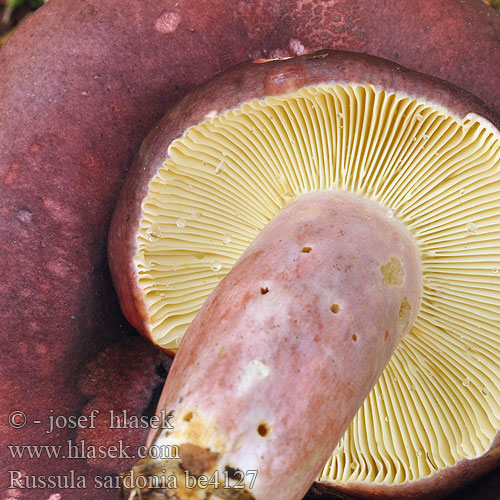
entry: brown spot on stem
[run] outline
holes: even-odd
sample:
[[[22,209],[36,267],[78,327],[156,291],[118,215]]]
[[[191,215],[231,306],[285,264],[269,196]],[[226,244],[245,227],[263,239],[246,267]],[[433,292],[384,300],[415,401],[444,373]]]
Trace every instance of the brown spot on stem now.
[[[258,434],[263,437],[267,436],[268,432],[269,434],[269,429],[267,424],[265,423],[260,423],[257,429]]]
[[[240,470],[227,465],[225,468],[229,478],[234,479],[239,479],[243,473],[244,472]]]
[[[219,457],[219,453],[213,452],[207,448],[203,448],[197,445],[190,443],[185,443],[179,446],[179,450],[181,458],[181,462],[179,465],[181,469],[187,471],[193,476],[198,477],[214,468]]]
[[[401,261],[395,257],[392,257],[390,261],[386,264],[381,266],[380,269],[385,284],[399,286],[403,284],[404,276],[404,271],[401,264]]]
[[[401,333],[405,333],[409,325],[410,321],[411,307],[406,297],[405,297],[400,306],[399,315],[399,321],[398,325]]]

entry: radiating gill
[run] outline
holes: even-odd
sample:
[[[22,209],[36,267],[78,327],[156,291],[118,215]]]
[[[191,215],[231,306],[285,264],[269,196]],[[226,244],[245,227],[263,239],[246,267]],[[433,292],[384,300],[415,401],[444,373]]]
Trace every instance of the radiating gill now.
[[[480,456],[487,451],[500,423],[500,275],[500,266],[500,135],[484,120],[471,115],[462,120],[429,103],[360,85],[325,85],[305,88],[290,94],[252,101],[191,128],[169,148],[170,156],[151,182],[143,210],[136,263],[152,325],[152,334],[165,348],[175,348],[203,302],[261,230],[287,203],[304,192],[319,190],[346,190],[379,202],[411,231],[421,250],[424,296],[418,318],[321,473],[320,479],[339,484],[355,481],[398,484],[428,476],[462,459]]]

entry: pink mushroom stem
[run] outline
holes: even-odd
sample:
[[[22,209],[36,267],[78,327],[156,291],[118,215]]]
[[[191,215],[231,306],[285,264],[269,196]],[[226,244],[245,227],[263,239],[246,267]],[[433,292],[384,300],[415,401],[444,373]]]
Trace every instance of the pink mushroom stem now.
[[[173,451],[167,459],[152,458],[138,464],[127,479],[141,478],[141,484],[131,485],[126,494],[133,498],[169,498],[168,479],[179,499],[197,498],[298,500],[302,498],[322,468],[357,411],[383,371],[397,345],[409,329],[418,312],[422,289],[419,252],[408,230],[376,202],[342,192],[317,192],[303,195],[287,206],[262,231],[207,300],[186,333],[169,375],[158,408],[170,425],[152,431],[149,441],[155,457],[162,450]]]

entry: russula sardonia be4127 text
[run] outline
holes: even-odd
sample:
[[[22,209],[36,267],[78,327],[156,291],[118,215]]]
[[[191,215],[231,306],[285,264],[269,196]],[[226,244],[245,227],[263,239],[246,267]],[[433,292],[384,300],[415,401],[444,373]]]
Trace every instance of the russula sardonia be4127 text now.
[[[124,313],[141,332],[166,350],[174,348],[195,316],[166,384],[159,407],[173,414],[174,428],[150,434],[150,444],[180,446],[181,461],[146,460],[133,470],[136,475],[181,473],[184,468],[211,475],[214,471],[258,471],[253,485],[236,498],[299,499],[319,472],[319,487],[396,498],[420,498],[449,491],[498,463],[496,437],[500,422],[500,293],[498,289],[499,241],[500,136],[493,116],[473,97],[444,83],[367,56],[338,52],[324,52],[296,59],[244,64],[215,78],[182,101],[148,137],[123,188],[112,225],[109,244],[112,273]],[[334,451],[335,445],[401,339],[398,349]],[[214,498],[226,498],[222,489]]]

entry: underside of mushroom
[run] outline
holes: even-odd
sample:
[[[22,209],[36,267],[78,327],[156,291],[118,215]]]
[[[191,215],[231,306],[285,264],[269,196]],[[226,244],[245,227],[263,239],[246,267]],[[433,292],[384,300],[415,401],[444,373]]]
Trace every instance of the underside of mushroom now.
[[[171,465],[183,473],[182,446],[199,446],[211,462],[205,472],[240,470],[281,470],[276,464],[255,461],[283,442],[285,433],[295,432],[283,423],[297,408],[274,404],[278,393],[258,387],[260,379],[291,377],[279,352],[300,352],[296,367],[330,374],[321,364],[335,355],[345,376],[342,387],[318,374],[317,384],[324,400],[347,399],[347,413],[312,399],[309,413],[295,417],[303,420],[305,438],[324,439],[335,450],[299,454],[306,446],[296,428],[295,447],[280,452],[294,456],[282,470],[290,483],[299,461],[309,472],[322,454],[328,457],[317,477],[317,483],[370,495],[379,487],[385,495],[402,498],[400,491],[432,493],[432,485],[419,487],[427,480],[444,474],[448,485],[464,463],[482,457],[487,467],[499,461],[488,454],[500,428],[500,132],[472,106],[469,113],[458,112],[441,90],[427,94],[369,78],[335,79],[335,66],[329,80],[309,82],[306,64],[320,64],[330,53],[303,64],[280,61],[259,66],[277,65],[263,79],[264,93],[224,110],[206,103],[203,117],[167,140],[162,163],[155,143],[155,164],[142,196],[135,233],[129,235],[130,259],[141,307],[141,329],[165,350],[175,350],[189,327],[159,406],[173,413],[174,428],[151,436],[151,445],[179,445],[181,458]],[[332,322],[333,347],[321,340],[324,357],[310,348],[310,340],[326,328],[323,313]],[[307,398],[307,388],[299,380],[314,380],[312,373],[296,375],[292,399]],[[349,358],[349,353],[361,350],[369,337],[373,357]],[[330,268],[337,266],[343,280],[328,281]],[[247,335],[242,343],[223,341],[228,334]],[[346,431],[346,419],[359,398],[359,409]],[[379,354],[376,339],[383,340],[395,343]],[[265,498],[258,487],[241,498]],[[411,240],[414,254],[397,246]],[[250,286],[255,295],[248,304],[243,297]],[[231,415],[245,421],[248,437]],[[359,379],[360,397],[349,392]],[[331,412],[333,431],[329,433],[326,412]],[[380,290],[370,281],[375,268]],[[139,469],[157,468],[154,459]],[[290,331],[303,339],[294,345]],[[292,499],[292,486],[282,498]],[[223,364],[224,356],[231,356],[232,363]],[[254,254],[256,267],[247,267]],[[225,314],[236,317],[224,324]],[[277,386],[288,389],[284,378]],[[201,372],[191,366],[201,362]],[[346,202],[353,205],[343,214]]]

